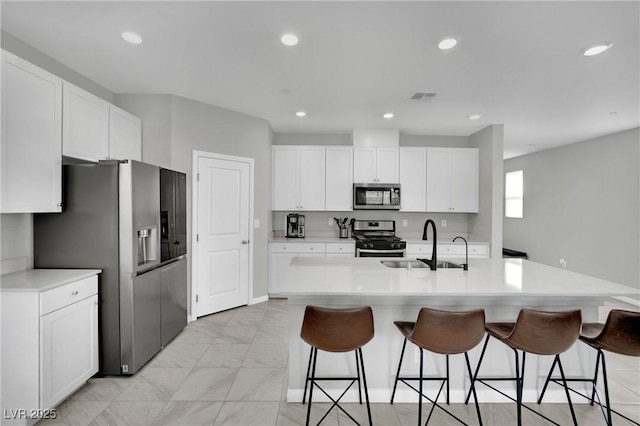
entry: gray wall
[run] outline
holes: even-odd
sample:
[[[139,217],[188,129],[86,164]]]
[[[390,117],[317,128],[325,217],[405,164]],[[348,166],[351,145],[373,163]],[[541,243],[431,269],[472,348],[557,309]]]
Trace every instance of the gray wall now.
[[[273,134],[269,123],[265,120],[180,97],[172,96],[171,111],[171,148],[172,168],[185,172],[189,175],[188,181],[188,206],[191,206],[191,191],[192,151],[196,150],[245,157],[254,159],[254,218],[260,221],[260,228],[254,229],[253,246],[254,259],[253,298],[267,296],[268,268],[267,262],[268,240],[271,223],[270,211],[271,195],[271,149]],[[191,235],[191,214],[188,218],[188,235]]]
[[[530,260],[554,266],[560,266],[560,259],[566,259],[567,269],[634,287],[640,289],[640,249],[639,245],[640,227],[639,185],[640,129],[635,129],[511,159],[505,161],[504,173],[523,169],[524,185],[524,211],[522,219],[504,218],[504,247],[528,252]]]
[[[491,257],[498,258],[502,257],[502,244],[503,240],[502,227],[503,197],[504,191],[503,182],[503,125],[492,125],[468,137],[471,146],[479,149],[479,214],[470,215],[469,222],[469,236],[472,241],[487,241],[491,243]]]

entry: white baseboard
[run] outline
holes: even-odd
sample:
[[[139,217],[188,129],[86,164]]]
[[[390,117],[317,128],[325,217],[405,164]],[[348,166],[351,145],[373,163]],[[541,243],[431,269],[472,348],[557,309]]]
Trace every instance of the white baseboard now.
[[[252,305],[260,303],[267,302],[269,299],[268,295],[265,295],[265,296],[254,298],[250,301],[249,305]]]

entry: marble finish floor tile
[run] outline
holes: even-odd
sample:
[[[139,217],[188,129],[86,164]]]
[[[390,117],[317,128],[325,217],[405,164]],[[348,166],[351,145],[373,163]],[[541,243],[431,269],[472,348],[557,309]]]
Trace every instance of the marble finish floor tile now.
[[[153,421],[153,425],[172,426],[186,426],[212,425],[219,413],[222,406],[222,402],[212,402],[172,401],[167,403],[163,409],[156,417]]]
[[[178,401],[224,401],[227,394],[237,375],[238,369],[230,368],[213,368],[197,367],[192,369],[190,373],[172,397],[171,400]]]
[[[135,381],[133,377],[112,378],[108,376],[104,378],[92,378],[82,387],[71,396],[71,399],[91,401],[109,401],[114,400]]]
[[[285,368],[240,368],[234,382],[226,398],[229,401],[280,401],[282,389],[284,384]]]
[[[255,343],[250,346],[242,363],[242,367],[265,367],[286,368],[288,364],[288,346],[281,344],[267,344]]]
[[[211,345],[200,359],[196,365],[198,367],[210,367],[233,368],[237,368],[241,366],[251,345],[247,344],[219,343]]]
[[[165,402],[143,401],[114,401],[96,417],[90,424],[91,426],[104,425],[148,425],[153,424],[153,420],[162,410],[166,403]]]
[[[237,402],[225,402],[213,426],[227,426],[231,425],[256,426],[275,425],[277,420],[278,411],[280,402],[252,402],[241,401]]]
[[[184,381],[191,371],[191,368],[159,368],[149,367],[144,369],[132,379],[132,383],[118,396],[117,400],[126,401],[169,401]]]
[[[208,343],[184,343],[177,341],[179,342],[173,342],[166,347],[149,362],[146,367],[171,368],[187,368],[194,367],[211,345]]]
[[[56,418],[50,419],[45,419],[38,422],[38,426],[68,425],[69,426],[81,426],[88,425],[112,402],[108,401],[93,401],[68,399],[56,408]]]

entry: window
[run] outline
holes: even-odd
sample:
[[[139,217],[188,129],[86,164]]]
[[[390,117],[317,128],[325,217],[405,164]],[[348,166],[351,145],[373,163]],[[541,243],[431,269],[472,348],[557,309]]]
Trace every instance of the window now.
[[[506,173],[505,192],[505,216],[513,218],[523,218],[523,170]]]

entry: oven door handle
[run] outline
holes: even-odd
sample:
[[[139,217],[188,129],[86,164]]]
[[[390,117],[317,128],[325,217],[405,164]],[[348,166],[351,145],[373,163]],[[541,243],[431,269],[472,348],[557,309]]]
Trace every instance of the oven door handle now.
[[[367,249],[357,249],[358,254],[362,253],[366,253],[371,254],[371,253],[376,254],[389,254],[400,253],[404,255],[405,251],[404,249],[393,249],[387,250]]]

